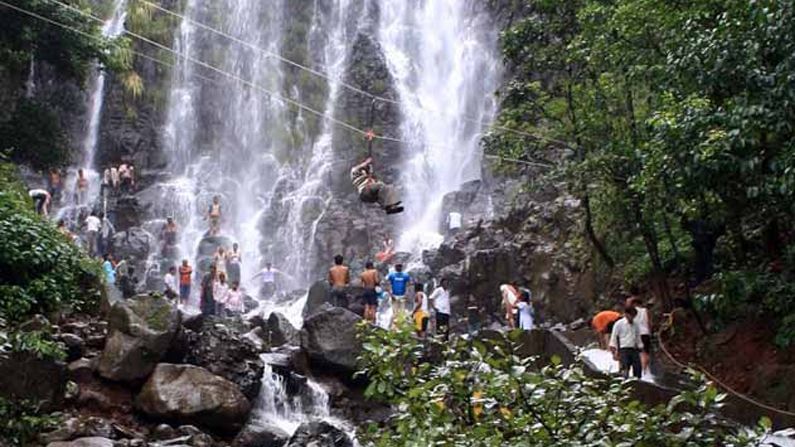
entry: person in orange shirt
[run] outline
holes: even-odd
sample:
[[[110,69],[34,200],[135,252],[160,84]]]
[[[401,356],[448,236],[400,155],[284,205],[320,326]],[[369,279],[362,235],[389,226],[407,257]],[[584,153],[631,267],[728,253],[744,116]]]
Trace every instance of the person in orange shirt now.
[[[600,348],[606,350],[608,347],[608,343],[612,330],[613,326],[622,316],[620,313],[610,310],[598,312],[591,320],[591,326],[598,337]]]
[[[346,289],[350,283],[350,272],[348,267],[343,264],[344,259],[342,255],[336,255],[334,259],[335,265],[329,269],[328,280],[331,290],[331,300],[333,305],[340,307],[347,308],[347,298]]]
[[[192,276],[192,269],[189,264],[187,259],[183,259],[182,264],[179,268],[179,291],[180,303],[184,305],[188,304],[189,299],[191,290]]]
[[[360,280],[364,289],[363,299],[365,304],[364,317],[366,320],[374,324],[376,319],[376,311],[378,303],[377,295],[375,290],[381,281],[379,273],[374,267],[373,263],[368,261],[365,266],[365,271],[361,273]]]

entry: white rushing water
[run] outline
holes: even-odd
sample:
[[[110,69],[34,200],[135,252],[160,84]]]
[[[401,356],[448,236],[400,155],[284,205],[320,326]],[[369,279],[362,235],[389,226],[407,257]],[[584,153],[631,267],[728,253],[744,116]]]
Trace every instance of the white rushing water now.
[[[496,30],[490,26],[488,13],[481,9],[484,2],[468,0],[382,0],[380,10],[379,39],[384,49],[390,70],[396,81],[404,119],[401,125],[401,138],[408,141],[401,182],[404,186],[406,211],[403,226],[405,230],[398,242],[400,249],[417,253],[420,248],[440,244],[439,224],[442,219],[442,198],[465,182],[480,178],[482,152],[479,141],[485,128],[480,122],[488,124],[495,116],[497,105],[493,93],[497,90],[501,74],[501,63]]]

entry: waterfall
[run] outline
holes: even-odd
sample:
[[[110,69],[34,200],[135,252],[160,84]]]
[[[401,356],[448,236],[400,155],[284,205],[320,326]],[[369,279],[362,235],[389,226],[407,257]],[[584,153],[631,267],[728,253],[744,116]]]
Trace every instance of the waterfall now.
[[[400,249],[418,254],[421,248],[440,244],[439,224],[443,221],[442,202],[444,195],[457,189],[464,182],[480,178],[482,152],[479,144],[484,128],[495,116],[497,104],[493,93],[498,89],[501,73],[500,55],[497,47],[498,35],[481,3],[473,0],[382,0],[379,30],[379,39],[385,52],[388,65],[397,85],[403,118],[400,138],[406,141],[402,183],[405,193],[404,231],[398,242]]]

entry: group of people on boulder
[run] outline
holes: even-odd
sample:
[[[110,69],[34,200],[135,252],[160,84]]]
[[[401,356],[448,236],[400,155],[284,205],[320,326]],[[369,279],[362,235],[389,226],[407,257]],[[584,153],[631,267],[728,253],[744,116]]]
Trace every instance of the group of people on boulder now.
[[[375,267],[372,261],[368,261],[358,278],[358,284],[364,290],[359,298],[364,302],[364,318],[370,323],[386,329],[394,328],[398,322],[411,315],[417,335],[421,337],[426,336],[433,320],[436,334],[448,339],[450,328],[450,298],[447,279],[442,278],[429,296],[423,283],[412,281],[411,275],[403,271],[403,265],[399,263],[395,264],[394,269],[384,277]],[[334,264],[329,270],[327,279],[330,289],[330,301],[338,307],[349,308],[349,303],[348,289],[352,284],[350,269],[345,263],[342,255],[335,255]]]
[[[136,180],[135,167],[130,163],[121,163],[118,167],[114,166],[107,167],[103,172],[102,181],[101,185],[103,194],[110,191],[115,193],[120,191],[126,193],[130,193],[135,190]]]
[[[652,349],[652,323],[650,314],[641,297],[633,290],[630,297],[626,299],[622,313],[612,310],[601,311],[592,318],[590,324],[599,339],[599,345],[601,349],[609,349],[613,356],[614,360],[618,361],[621,374],[628,378],[631,369],[633,377],[641,378],[644,373],[649,373]]]

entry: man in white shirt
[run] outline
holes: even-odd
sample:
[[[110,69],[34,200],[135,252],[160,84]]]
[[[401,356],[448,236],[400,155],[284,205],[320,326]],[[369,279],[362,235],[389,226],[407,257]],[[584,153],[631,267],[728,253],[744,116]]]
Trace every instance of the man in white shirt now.
[[[97,249],[98,237],[102,222],[93,211],[85,220],[86,230],[87,251],[90,256],[98,256]]]
[[[262,285],[260,293],[263,298],[268,298],[272,297],[276,290],[276,274],[282,272],[272,267],[272,263],[266,263],[265,268],[256,274],[255,274],[253,278],[261,277]]]
[[[641,339],[643,343],[642,350],[640,354],[641,364],[644,371],[648,371],[650,364],[650,358],[652,345],[651,341],[652,327],[650,316],[647,308],[644,304],[642,298],[638,297],[636,291],[633,291],[631,297],[627,299],[626,306],[636,309],[637,315],[634,321],[638,327]]]
[[[460,230],[462,226],[462,216],[460,213],[453,211],[448,214],[447,221],[448,231],[448,235],[452,236],[456,234]]]
[[[165,276],[164,275],[165,294],[168,299],[175,299],[178,295],[177,289],[176,274],[176,266],[171,266]]]
[[[439,286],[432,293],[429,299],[431,301],[436,314],[436,327],[437,335],[441,332],[444,336],[445,341],[449,339],[450,304],[450,298],[447,279],[441,279]]]
[[[634,320],[637,315],[637,310],[631,306],[625,309],[624,318],[620,319],[614,324],[610,339],[609,346],[614,358],[619,361],[621,372],[624,377],[628,377],[630,366],[634,375],[637,379],[642,377],[642,370],[640,358],[640,349],[643,345],[640,334],[640,329]]]

